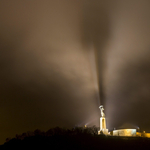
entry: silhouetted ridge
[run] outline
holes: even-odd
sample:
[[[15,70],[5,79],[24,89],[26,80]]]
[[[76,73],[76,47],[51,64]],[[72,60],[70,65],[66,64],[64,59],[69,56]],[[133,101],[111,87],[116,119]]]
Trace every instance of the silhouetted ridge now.
[[[79,149],[88,150],[92,150],[97,149],[95,150],[102,149],[150,149],[150,139],[146,138],[130,137],[117,137],[101,135],[98,135],[98,128],[94,126],[92,127],[85,127],[87,128],[81,127],[77,127],[70,129],[59,128],[59,127],[54,128],[50,129],[46,132],[42,131],[38,129],[33,132],[30,132],[22,133],[22,135],[16,135],[16,137],[6,142],[1,146],[0,147],[1,150],[6,149],[35,149],[59,149],[64,150],[68,149],[73,150],[81,150]]]

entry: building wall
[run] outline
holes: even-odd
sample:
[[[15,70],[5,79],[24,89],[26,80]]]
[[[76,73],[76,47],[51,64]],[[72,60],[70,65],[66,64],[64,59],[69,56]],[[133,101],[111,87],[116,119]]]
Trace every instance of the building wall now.
[[[150,138],[150,133],[141,133],[141,136],[144,137]]]
[[[136,136],[139,137],[141,137],[141,132],[136,132]]]
[[[136,129],[122,129],[118,130],[114,130],[113,132],[113,136],[136,136]]]

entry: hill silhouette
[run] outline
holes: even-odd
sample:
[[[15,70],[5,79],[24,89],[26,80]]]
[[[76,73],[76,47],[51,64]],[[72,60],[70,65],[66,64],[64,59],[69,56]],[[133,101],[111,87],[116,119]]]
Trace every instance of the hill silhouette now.
[[[52,150],[55,149],[68,150],[66,149],[73,150],[90,150],[111,149],[150,149],[150,139],[146,138],[134,137],[120,137],[106,136],[102,134],[97,136],[98,130],[99,129],[95,126],[91,127],[87,127],[85,128],[81,127],[77,127],[70,129],[58,128],[60,127],[52,128],[45,132],[38,129],[33,132],[29,132],[23,133],[20,135],[16,135],[16,137],[12,138],[13,139],[7,138],[5,143],[2,145],[0,147],[1,150],[6,149],[4,150],[11,149],[40,149],[48,149]]]

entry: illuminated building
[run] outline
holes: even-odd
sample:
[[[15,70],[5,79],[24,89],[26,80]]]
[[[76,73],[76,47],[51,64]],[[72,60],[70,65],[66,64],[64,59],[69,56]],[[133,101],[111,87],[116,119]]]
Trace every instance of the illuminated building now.
[[[145,133],[145,131],[141,132],[136,132],[139,130],[135,129],[117,129],[116,131],[116,129],[110,132],[108,132],[108,129],[106,127],[106,122],[105,115],[103,111],[104,111],[103,105],[102,105],[99,107],[101,111],[100,124],[100,131],[99,129],[98,134],[102,134],[114,136],[125,136],[132,137],[130,136],[137,137],[145,137],[150,138],[150,133]]]
[[[129,136],[132,137],[130,136],[137,137],[145,137],[150,138],[150,133],[145,133],[145,131],[141,132],[137,132],[136,129],[117,129],[119,130],[114,130],[110,132],[109,131],[109,135],[116,136]]]
[[[113,132],[113,136],[136,136],[136,129],[121,129],[117,130],[114,130]]]

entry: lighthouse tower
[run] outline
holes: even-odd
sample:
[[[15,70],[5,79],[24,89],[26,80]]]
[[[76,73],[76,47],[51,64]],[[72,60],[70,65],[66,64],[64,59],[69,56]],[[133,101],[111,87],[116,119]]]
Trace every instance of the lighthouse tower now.
[[[102,105],[99,107],[101,111],[100,124],[100,130],[98,132],[99,135],[101,132],[106,135],[108,134],[108,129],[106,129],[106,122],[105,115],[103,111],[104,111],[103,105]]]

